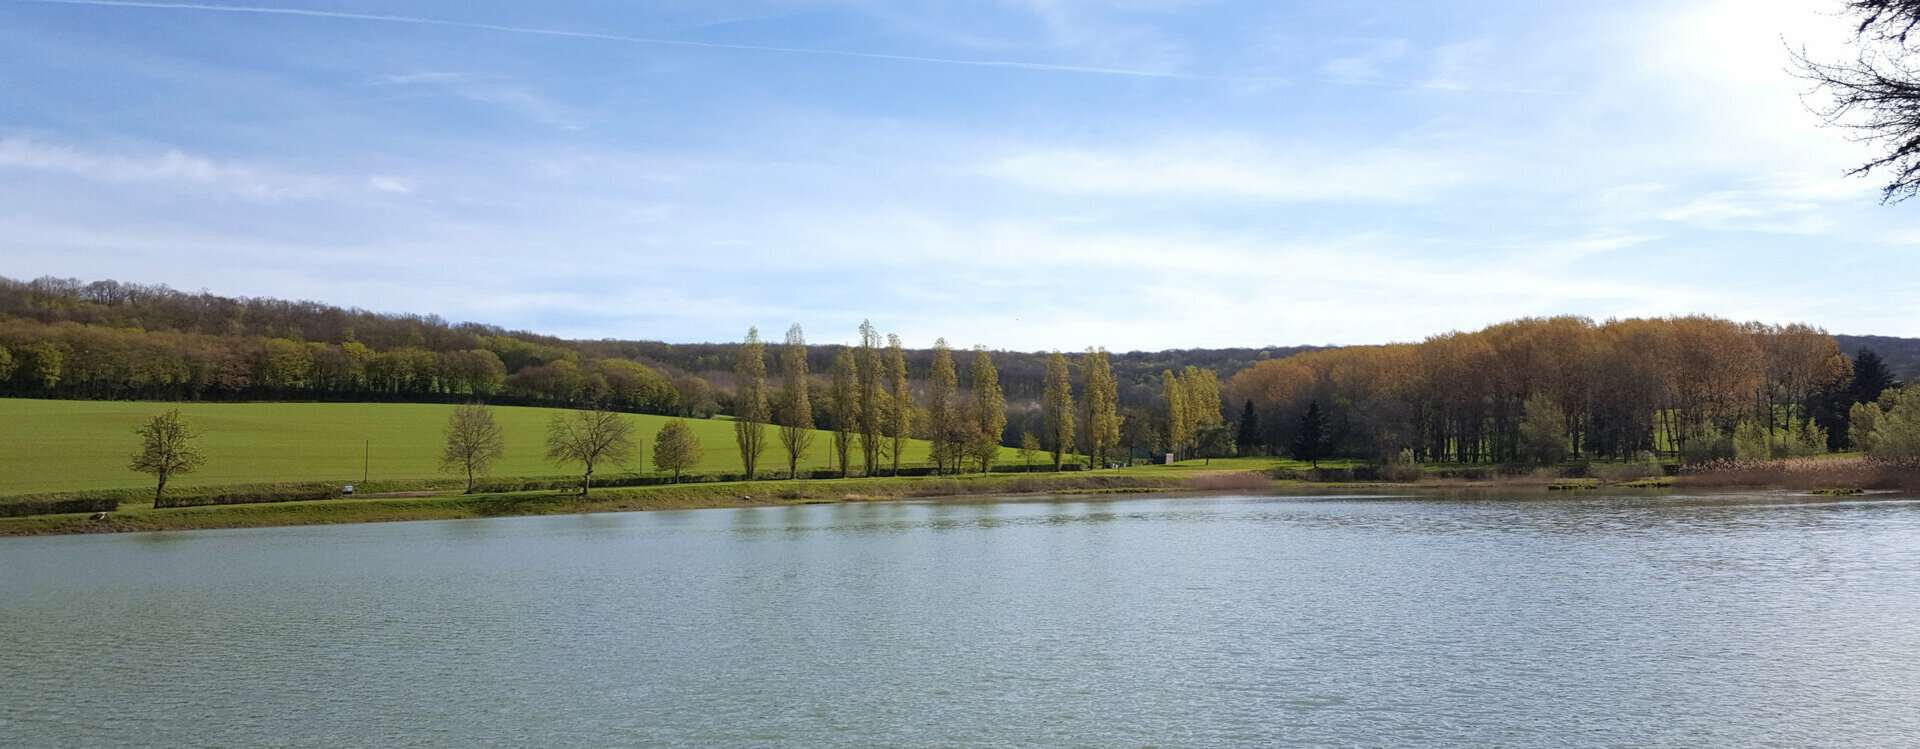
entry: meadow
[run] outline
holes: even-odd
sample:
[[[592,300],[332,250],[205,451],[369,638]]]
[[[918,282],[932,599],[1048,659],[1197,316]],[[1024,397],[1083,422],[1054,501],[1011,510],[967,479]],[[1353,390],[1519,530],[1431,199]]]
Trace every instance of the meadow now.
[[[169,483],[180,487],[308,481],[354,484],[363,481],[444,477],[437,467],[444,429],[453,405],[400,403],[198,403],[0,399],[0,495],[152,487],[152,478],[127,468],[139,443],[132,429],[153,415],[176,407],[203,435],[198,442],[207,459],[204,467]],[[545,459],[545,430],[550,417],[562,409],[500,406],[493,411],[505,435],[505,455],[492,469],[495,477],[558,476],[576,472],[574,465],[560,466]],[[738,473],[741,469],[731,421],[688,419],[705,452],[696,473]],[[596,477],[607,478],[633,472],[651,473],[652,435],[672,417],[622,414],[635,425],[636,456],[622,465],[596,467]],[[817,432],[802,468],[827,468],[831,463],[831,433]],[[763,472],[785,470],[785,456],[773,428],[760,464]],[[916,440],[908,444],[903,464],[926,461],[927,443]],[[1015,454],[1008,448],[1002,460],[1011,463]]]

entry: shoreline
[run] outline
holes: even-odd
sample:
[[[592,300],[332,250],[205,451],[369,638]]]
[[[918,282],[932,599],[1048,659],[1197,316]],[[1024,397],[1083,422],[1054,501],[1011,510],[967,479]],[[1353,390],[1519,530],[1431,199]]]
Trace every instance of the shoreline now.
[[[265,503],[212,505],[157,509],[139,506],[108,512],[106,520],[94,520],[89,512],[0,518],[0,537],[9,537],[365,523],[586,513],[760,507],[910,499],[1068,493],[1111,494],[1204,488],[1190,485],[1191,474],[1148,476],[1089,473],[1049,474],[877,477],[700,483],[596,489],[587,497],[548,490],[482,494],[442,493],[411,497],[363,497]]]
[[[1108,496],[1173,491],[1206,492],[1296,490],[1302,492],[1390,490],[1429,494],[1468,492],[1549,492],[1570,498],[1589,495],[1593,491],[1667,492],[1674,490],[1795,492],[1831,500],[1862,499],[1858,494],[1822,497],[1820,492],[1782,486],[1710,487],[1636,486],[1629,482],[1570,486],[1531,481],[1443,482],[1341,482],[1272,481],[1262,472],[1230,469],[1208,472],[1182,472],[1159,475],[1104,472],[778,480],[605,488],[586,497],[549,490],[471,494],[453,492],[246,504],[229,504],[157,509],[139,506],[108,512],[106,520],[94,520],[89,512],[0,518],[0,538],[15,537],[344,524],[593,513],[789,506],[912,499],[945,499],[1034,495],[1071,495]],[[1873,491],[1864,498],[1888,494],[1911,499],[1911,493]]]

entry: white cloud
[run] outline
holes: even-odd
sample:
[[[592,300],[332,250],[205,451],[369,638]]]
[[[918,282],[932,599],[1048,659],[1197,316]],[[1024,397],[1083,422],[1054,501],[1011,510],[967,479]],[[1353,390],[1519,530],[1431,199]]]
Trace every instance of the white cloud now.
[[[404,194],[412,192],[412,187],[405,181],[396,177],[385,175],[373,175],[368,178],[368,185],[378,192]]]
[[[20,138],[0,140],[0,168],[60,172],[94,181],[115,184],[162,184],[199,187],[251,201],[272,202],[309,199],[339,193],[344,188],[341,180],[331,176],[294,173],[245,162],[213,160],[172,149],[156,155],[135,156],[93,153],[70,147],[49,145]]]

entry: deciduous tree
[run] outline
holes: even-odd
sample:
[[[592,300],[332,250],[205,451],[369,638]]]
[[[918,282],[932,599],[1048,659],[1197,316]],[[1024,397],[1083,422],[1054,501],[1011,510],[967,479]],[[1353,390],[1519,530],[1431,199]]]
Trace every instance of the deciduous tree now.
[[[1071,390],[1070,376],[1066,359],[1060,352],[1055,351],[1047,359],[1044,391],[1042,401],[1044,427],[1043,442],[1052,457],[1055,471],[1061,470],[1064,454],[1070,449],[1074,439],[1074,408]]]
[[[205,457],[194,442],[200,435],[175,408],[154,416],[133,430],[140,439],[140,448],[132,457],[130,469],[156,477],[155,505],[159,505],[166,485],[172,477],[194,471],[205,464]]]
[[[1794,55],[1798,73],[1828,98],[1825,103],[1812,108],[1830,124],[1854,130],[1856,140],[1873,145],[1877,154],[1848,174],[1863,177],[1879,170],[1888,181],[1882,190],[1884,202],[1900,202],[1920,192],[1920,66],[1915,63],[1915,31],[1920,28],[1920,0],[1848,0],[1842,7],[1861,20],[1855,31],[1853,59],[1835,62],[1815,61],[1802,52]]]
[[[466,493],[473,493],[476,475],[487,475],[493,462],[504,456],[504,436],[502,428],[496,423],[490,408],[477,404],[455,406],[443,433],[444,443],[439,468],[444,472],[464,474],[466,478]]]
[[[832,429],[833,448],[840,467],[843,479],[849,475],[849,460],[853,442],[858,433],[859,408],[856,366],[852,350],[842,345],[834,357],[830,370],[830,421]]]
[[[577,463],[584,467],[581,497],[586,497],[590,489],[591,479],[597,465],[611,462],[616,464],[630,460],[634,447],[631,441],[632,423],[621,414],[597,408],[554,414],[549,420],[546,437],[547,459],[561,465]]]
[[[949,346],[944,338],[937,338],[933,349],[928,390],[927,414],[931,456],[938,470],[944,471],[950,466],[957,468],[958,452],[955,448],[959,417],[954,401],[957,385],[957,375]]]
[[[812,408],[809,393],[810,385],[807,369],[807,351],[803,332],[799,323],[794,323],[787,332],[781,358],[782,370],[782,395],[778,434],[788,460],[790,479],[797,479],[797,465],[814,438]]]
[[[1523,455],[1533,462],[1544,465],[1557,462],[1564,458],[1566,453],[1566,418],[1558,403],[1544,394],[1535,394],[1525,400],[1523,416],[1519,425],[1520,448]]]
[[[1001,437],[1006,425],[1005,400],[998,381],[998,373],[985,346],[976,346],[971,371],[971,397],[968,416],[976,430],[965,450],[979,465],[982,472],[989,471],[999,452]]]
[[[886,419],[886,433],[890,439],[893,474],[897,476],[901,467],[902,457],[911,428],[914,405],[903,352],[899,335],[889,334],[885,360],[889,390],[889,408]]]
[[[1090,467],[1103,465],[1120,445],[1121,420],[1118,411],[1117,383],[1110,366],[1108,353],[1103,349],[1089,348],[1082,361],[1083,397],[1086,407]]]
[[[1040,441],[1030,432],[1022,432],[1020,444],[1016,454],[1026,467],[1026,471],[1030,472],[1033,460],[1041,450]]]
[[[680,480],[682,472],[696,467],[702,456],[702,450],[697,435],[682,419],[672,419],[662,426],[655,435],[654,452],[652,460],[656,470],[673,472],[675,484]]]
[[[1168,452],[1174,456],[1174,460],[1179,460],[1181,452],[1191,439],[1192,435],[1189,418],[1191,411],[1187,406],[1183,387],[1178,377],[1170,370],[1164,370],[1161,377],[1162,388],[1161,393],[1165,411],[1165,431],[1164,435]]]
[[[865,475],[875,476],[882,450],[882,439],[891,405],[884,389],[883,363],[879,347],[881,338],[870,322],[863,320],[859,330],[859,343],[855,353],[856,382],[858,399],[857,429],[859,434]]]
[[[747,480],[753,480],[757,474],[757,462],[766,445],[766,425],[769,420],[768,405],[765,390],[766,367],[764,357],[764,346],[759,339],[756,328],[750,328],[744,343],[740,349],[734,371],[736,389],[734,406],[735,414],[735,434],[743,468],[743,474]]]

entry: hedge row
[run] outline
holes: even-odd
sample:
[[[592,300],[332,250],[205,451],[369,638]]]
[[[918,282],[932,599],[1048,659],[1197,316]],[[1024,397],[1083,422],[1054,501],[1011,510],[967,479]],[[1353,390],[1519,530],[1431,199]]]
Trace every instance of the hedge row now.
[[[0,517],[14,517],[45,514],[106,512],[117,510],[119,502],[118,498],[102,497],[47,499],[17,499],[0,501]]]

